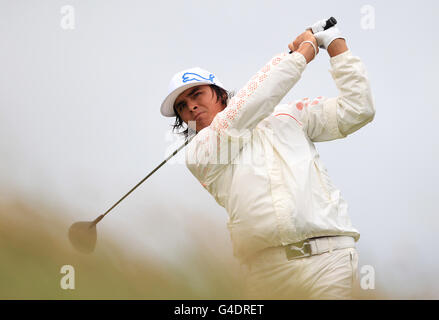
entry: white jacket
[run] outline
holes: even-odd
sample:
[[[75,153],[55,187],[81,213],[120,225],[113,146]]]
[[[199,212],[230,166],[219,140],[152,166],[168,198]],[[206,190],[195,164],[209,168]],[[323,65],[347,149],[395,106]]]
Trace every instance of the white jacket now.
[[[313,142],[342,138],[364,126],[374,118],[375,110],[365,68],[359,58],[347,51],[330,59],[332,76],[340,92],[340,96],[333,98],[318,97],[311,101],[307,98],[287,104],[278,104],[299,79],[306,66],[306,59],[299,52],[278,54],[256,74],[229,102],[226,108],[216,115],[210,126],[203,129],[192,139],[186,150],[186,164],[193,174],[216,200],[229,214],[228,226],[233,244],[235,256],[243,263],[256,252],[267,247],[285,245],[313,237],[332,235],[351,235],[358,241],[360,234],[351,224],[348,214],[348,207],[337,188],[332,184],[315,148]]]

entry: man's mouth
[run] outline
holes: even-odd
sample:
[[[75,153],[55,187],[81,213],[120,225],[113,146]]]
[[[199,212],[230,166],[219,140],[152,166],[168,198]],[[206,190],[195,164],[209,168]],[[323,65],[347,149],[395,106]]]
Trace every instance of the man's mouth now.
[[[199,113],[198,114],[194,116],[194,120],[196,121],[202,113],[203,112]]]

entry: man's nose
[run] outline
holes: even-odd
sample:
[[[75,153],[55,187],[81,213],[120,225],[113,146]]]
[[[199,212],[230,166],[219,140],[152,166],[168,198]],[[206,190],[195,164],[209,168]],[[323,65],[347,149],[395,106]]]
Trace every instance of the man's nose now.
[[[197,103],[193,102],[189,102],[191,103],[188,103],[188,109],[191,111],[193,111],[197,109],[198,107]]]

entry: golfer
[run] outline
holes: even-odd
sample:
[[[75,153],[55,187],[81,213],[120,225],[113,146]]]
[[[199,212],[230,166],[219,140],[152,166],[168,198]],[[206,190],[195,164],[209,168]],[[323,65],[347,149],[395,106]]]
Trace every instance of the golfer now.
[[[187,69],[174,75],[169,85],[169,94],[161,105],[161,113],[168,117],[175,117],[175,128],[182,130],[190,141],[186,150],[186,165],[204,187],[229,214],[228,225],[233,245],[234,255],[245,267],[248,298],[307,299],[349,299],[357,276],[358,256],[355,245],[361,234],[352,226],[348,213],[348,207],[336,186],[332,183],[313,143],[344,138],[373,120],[375,112],[370,88],[364,65],[347,47],[346,40],[335,26],[324,31],[325,20],[321,20],[307,29],[287,46],[293,52],[277,54],[264,66],[232,97],[215,74],[200,68]],[[339,91],[338,96],[329,98],[318,96],[313,100],[306,98],[279,105],[282,99],[299,80],[307,65],[316,58],[320,48],[326,50],[330,56],[331,74]]]

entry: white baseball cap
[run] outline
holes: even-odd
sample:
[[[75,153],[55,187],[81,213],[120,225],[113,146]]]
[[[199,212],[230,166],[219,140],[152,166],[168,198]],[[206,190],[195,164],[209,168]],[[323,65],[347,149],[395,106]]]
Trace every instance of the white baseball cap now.
[[[225,89],[222,84],[216,76],[212,73],[208,71],[198,67],[187,69],[177,73],[173,76],[170,82],[168,90],[168,95],[164,100],[161,106],[160,110],[162,115],[167,117],[171,117],[175,116],[174,107],[173,109],[174,103],[178,96],[187,89],[196,86],[201,85],[205,85],[214,84],[224,89]]]

